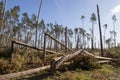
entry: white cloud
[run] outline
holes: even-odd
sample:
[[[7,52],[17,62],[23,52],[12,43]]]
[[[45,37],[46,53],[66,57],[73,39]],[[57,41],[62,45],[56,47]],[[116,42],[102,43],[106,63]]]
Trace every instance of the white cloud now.
[[[111,10],[112,14],[115,14],[120,13],[120,4],[118,5],[114,8]]]

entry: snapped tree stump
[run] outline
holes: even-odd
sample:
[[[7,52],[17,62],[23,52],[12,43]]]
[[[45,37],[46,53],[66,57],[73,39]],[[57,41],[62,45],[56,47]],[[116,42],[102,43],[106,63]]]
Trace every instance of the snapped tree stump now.
[[[50,66],[51,64],[50,69],[51,76],[54,76],[56,72],[56,68],[55,59],[52,59],[51,62]]]
[[[15,42],[11,41],[11,48],[10,53],[9,57],[10,55],[9,61],[11,64],[13,53],[14,48],[13,50],[14,47],[14,43]]]

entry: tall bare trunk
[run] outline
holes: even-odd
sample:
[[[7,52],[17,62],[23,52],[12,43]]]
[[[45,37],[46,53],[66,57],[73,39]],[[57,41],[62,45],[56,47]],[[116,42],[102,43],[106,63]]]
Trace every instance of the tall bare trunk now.
[[[116,42],[115,31],[115,21],[113,20],[114,32],[114,47],[116,47]]]
[[[92,23],[92,35],[91,44],[91,48],[93,51],[94,47],[94,23]]]
[[[41,38],[40,42],[41,40],[41,49],[43,47],[43,43],[42,45],[43,41],[43,35],[44,31],[42,31]]]
[[[98,16],[99,28],[100,35],[100,39],[101,51],[101,56],[104,56],[103,51],[103,50],[102,37],[101,26],[100,19],[99,10],[99,6],[97,4],[97,12]]]
[[[4,19],[6,6],[7,4],[7,0],[5,0],[3,4],[3,8],[2,15],[1,24],[0,28],[1,26],[0,31],[0,37],[2,38],[3,29],[4,23]]]
[[[67,26],[65,29],[65,46],[67,47]],[[67,48],[66,47],[65,50],[65,54],[67,52]]]
[[[37,47],[37,40],[38,28],[38,23],[40,15],[40,12],[42,4],[42,0],[40,2],[40,6],[39,7],[37,20],[36,25],[36,30],[35,43],[35,47]]]
[[[79,35],[78,33],[77,42],[76,47],[78,51],[78,49],[79,45],[78,47],[79,43]]]

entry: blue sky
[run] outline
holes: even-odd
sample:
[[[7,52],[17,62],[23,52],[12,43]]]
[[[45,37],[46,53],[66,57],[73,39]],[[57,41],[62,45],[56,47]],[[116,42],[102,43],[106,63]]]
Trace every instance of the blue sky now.
[[[43,19],[44,19],[45,23],[51,22],[53,23],[57,22],[58,24],[62,24],[64,26],[68,26],[70,28],[74,29],[76,27],[81,27],[82,23],[81,24],[80,16],[83,15],[85,16],[84,28],[90,33],[90,30],[89,30],[91,27],[90,17],[93,12],[97,15],[96,12],[96,4],[98,4],[100,9],[101,25],[103,30],[103,25],[106,24],[108,24],[108,28],[106,34],[108,39],[109,35],[109,31],[113,29],[112,19],[112,15],[115,14],[117,18],[116,27],[117,37],[117,41],[119,41],[120,39],[119,31],[120,29],[119,27],[120,23],[119,24],[120,18],[120,0],[43,0],[42,8],[41,11],[40,16],[40,20]],[[33,13],[37,15],[39,5],[40,1],[41,0],[8,0],[7,7],[7,9],[13,8],[15,5],[19,5],[21,9],[20,16],[23,12],[27,12],[31,17],[32,12]],[[97,37],[96,41],[100,40],[99,39],[98,33],[98,25],[96,22],[95,27],[95,36]]]

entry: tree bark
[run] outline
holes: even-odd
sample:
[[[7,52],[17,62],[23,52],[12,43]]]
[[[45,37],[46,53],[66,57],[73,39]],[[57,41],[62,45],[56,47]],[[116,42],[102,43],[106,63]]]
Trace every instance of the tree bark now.
[[[56,66],[54,58],[52,61],[51,59],[51,63],[50,70],[51,76],[54,76],[56,72]]]
[[[14,48],[13,50],[14,47],[14,41],[11,41],[11,45],[10,56],[9,61],[11,64],[13,53]]]
[[[66,49],[67,45],[67,41],[68,43],[67,38],[67,26],[65,29],[65,47],[66,45],[65,50],[65,54],[67,51],[67,47]]]
[[[76,47],[78,51],[79,46],[78,46],[80,41],[79,38],[79,33],[77,37],[77,42]]]
[[[46,33],[44,36],[44,43],[43,54],[43,60],[45,61],[46,49]]]

